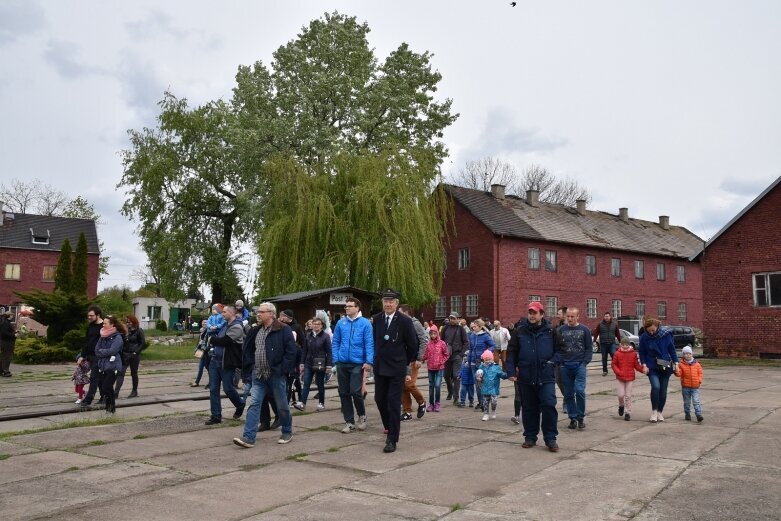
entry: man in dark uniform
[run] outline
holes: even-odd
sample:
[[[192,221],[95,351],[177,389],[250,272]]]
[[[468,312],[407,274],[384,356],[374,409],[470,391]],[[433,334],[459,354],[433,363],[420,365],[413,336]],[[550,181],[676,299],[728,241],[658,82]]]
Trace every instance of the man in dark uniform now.
[[[389,288],[382,292],[383,312],[373,315],[374,352],[375,399],[382,421],[387,433],[386,444],[383,451],[387,453],[394,452],[399,439],[400,423],[401,395],[404,387],[405,380],[410,378],[410,364],[415,362],[418,348],[418,338],[411,319],[398,311],[399,293]]]

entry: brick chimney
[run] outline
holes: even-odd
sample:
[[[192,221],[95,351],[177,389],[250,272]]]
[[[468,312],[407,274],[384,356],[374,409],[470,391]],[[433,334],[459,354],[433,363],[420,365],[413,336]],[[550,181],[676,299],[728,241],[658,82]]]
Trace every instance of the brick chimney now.
[[[582,199],[578,199],[577,201],[576,199],[576,208],[579,215],[585,215],[586,213],[586,200]]]
[[[0,210],[2,213],[2,226],[4,227],[8,226],[9,227],[13,225],[15,218],[14,213],[10,211],[6,211],[4,207],[4,202],[0,201]]]
[[[491,193],[496,199],[503,200],[505,199],[505,185],[499,184],[491,184]]]
[[[669,230],[670,229],[669,220],[669,216],[661,215],[663,216],[659,216],[659,224],[661,228],[665,230]]]
[[[628,222],[629,220],[628,212],[628,208],[624,207],[623,208],[619,208],[619,219],[623,221],[624,222]]]
[[[526,190],[526,203],[533,207],[539,207],[539,190]]]

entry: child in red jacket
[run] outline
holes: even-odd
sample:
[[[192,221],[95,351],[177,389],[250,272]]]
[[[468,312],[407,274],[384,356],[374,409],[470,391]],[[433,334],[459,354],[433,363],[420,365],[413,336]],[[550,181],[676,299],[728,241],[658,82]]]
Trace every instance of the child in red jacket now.
[[[638,356],[628,340],[625,336],[621,341],[620,346],[611,360],[611,366],[613,371],[616,376],[617,392],[619,405],[618,410],[618,415],[623,416],[625,421],[630,421],[631,415],[631,407],[632,389],[635,378],[635,371],[644,373],[646,372],[639,362]]]
[[[427,362],[429,381],[429,405],[427,410],[430,412],[440,412],[440,391],[445,365],[450,355],[447,345],[439,336],[439,332],[436,326],[431,326],[429,330],[429,340],[422,360]]]

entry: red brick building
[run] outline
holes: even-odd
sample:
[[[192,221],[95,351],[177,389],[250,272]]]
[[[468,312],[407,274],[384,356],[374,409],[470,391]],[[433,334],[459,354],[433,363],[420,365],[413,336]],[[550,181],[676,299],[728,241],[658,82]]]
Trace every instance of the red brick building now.
[[[618,215],[588,210],[583,200],[575,208],[539,202],[536,190],[528,192],[526,198],[505,195],[503,187],[496,185],[488,192],[445,185],[455,205],[454,233],[447,247],[447,266],[440,297],[435,309],[424,310],[424,318],[442,318],[454,311],[467,318],[486,317],[514,322],[524,315],[529,300],[539,300],[546,306],[546,316],[554,315],[559,305],[579,307],[582,324],[594,327],[608,310],[616,316],[641,318],[647,315],[659,316],[664,324],[703,326],[701,264],[688,260],[701,248],[704,241],[684,228],[670,225],[668,216],[661,216],[659,223],[630,218],[627,208],[621,208]]]
[[[781,238],[778,226],[781,222],[781,176],[766,189],[708,241],[704,248],[692,258],[700,261],[703,268],[704,331],[708,353],[721,357],[746,357],[781,358]]]
[[[90,298],[97,296],[97,285],[99,273],[99,244],[94,220],[24,214],[16,214],[3,210],[0,231],[0,301],[0,305],[13,310],[21,303],[15,293],[39,289],[43,291],[52,291],[54,286],[54,276],[63,242],[67,237],[74,251],[78,243],[79,235],[83,232],[87,241],[88,253],[88,284],[87,293]]]

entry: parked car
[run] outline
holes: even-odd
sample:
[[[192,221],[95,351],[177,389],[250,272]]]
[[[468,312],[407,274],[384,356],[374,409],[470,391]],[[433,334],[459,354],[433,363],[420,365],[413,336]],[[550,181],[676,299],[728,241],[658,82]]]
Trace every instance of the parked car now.
[[[685,326],[662,326],[673,334],[675,346],[676,350],[680,350],[687,345],[694,347],[696,342],[696,336],[691,327]]]
[[[624,329],[620,329],[619,331],[622,339],[626,337],[629,341],[632,347],[636,349],[639,345],[639,336],[635,335]]]

